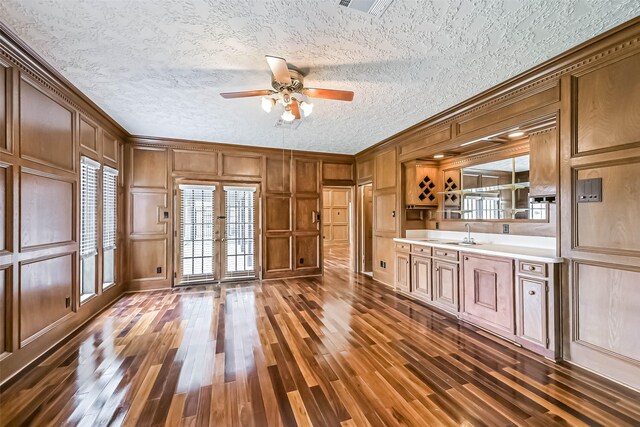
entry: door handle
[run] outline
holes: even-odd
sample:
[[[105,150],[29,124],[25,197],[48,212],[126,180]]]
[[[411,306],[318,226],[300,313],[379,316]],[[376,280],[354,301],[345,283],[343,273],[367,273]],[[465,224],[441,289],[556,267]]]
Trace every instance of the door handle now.
[[[535,295],[535,291],[531,290],[527,292],[529,293],[527,294],[531,295]]]
[[[315,211],[313,211],[311,212],[312,220],[312,224],[315,224],[317,220],[317,215]]]

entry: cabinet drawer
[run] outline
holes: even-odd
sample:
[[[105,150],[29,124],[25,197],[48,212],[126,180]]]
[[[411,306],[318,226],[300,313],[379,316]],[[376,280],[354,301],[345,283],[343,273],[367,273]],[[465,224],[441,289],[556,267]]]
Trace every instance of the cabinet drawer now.
[[[409,252],[410,248],[410,244],[406,243],[396,243],[396,250],[399,251],[404,251]]]
[[[434,248],[433,251],[433,256],[441,259],[458,260],[458,252],[454,250],[442,249]]]
[[[411,252],[422,255],[430,256],[432,248],[427,246],[415,245],[411,245]]]
[[[519,273],[544,277],[548,276],[547,275],[547,271],[546,264],[542,263],[533,262],[527,261],[518,261],[519,269]]]

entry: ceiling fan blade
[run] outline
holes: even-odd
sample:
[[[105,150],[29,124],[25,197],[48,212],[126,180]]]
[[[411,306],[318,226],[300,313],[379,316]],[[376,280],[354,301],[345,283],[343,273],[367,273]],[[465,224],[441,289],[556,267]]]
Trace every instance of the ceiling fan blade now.
[[[292,114],[294,115],[296,119],[300,119],[301,117],[298,101],[294,99],[292,99],[292,101],[290,105]]]
[[[304,95],[315,98],[320,98],[336,100],[347,101],[352,101],[355,94],[351,91],[334,90],[328,89],[310,88],[306,88],[302,91]]]
[[[265,57],[272,72],[274,76],[276,81],[288,85],[292,83],[289,73],[288,67],[285,59],[278,57],[271,56],[267,55]]]
[[[262,96],[266,96],[270,95],[275,92],[271,90],[255,90],[253,91],[232,92],[226,93],[220,93],[221,96],[226,99],[231,99],[249,97]]]

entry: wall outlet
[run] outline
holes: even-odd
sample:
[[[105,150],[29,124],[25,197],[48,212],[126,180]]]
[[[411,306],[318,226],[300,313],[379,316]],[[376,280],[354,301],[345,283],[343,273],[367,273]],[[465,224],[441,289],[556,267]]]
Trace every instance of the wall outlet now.
[[[509,234],[510,232],[509,228],[509,224],[503,224],[502,229],[502,233],[505,234]]]
[[[161,274],[162,272],[162,267],[157,267],[156,272],[157,274]]]
[[[304,264],[304,258],[300,258],[299,262],[301,266],[302,265]]]

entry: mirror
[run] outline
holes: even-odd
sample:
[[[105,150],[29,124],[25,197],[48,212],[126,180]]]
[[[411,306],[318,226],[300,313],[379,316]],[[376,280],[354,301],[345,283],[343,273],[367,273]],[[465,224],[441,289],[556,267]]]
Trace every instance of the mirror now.
[[[547,203],[536,203],[529,195],[530,159],[528,154],[510,158],[466,167],[455,171],[447,171],[453,176],[452,181],[459,177],[459,188],[445,187],[443,219],[478,220],[517,220],[534,221],[547,219]]]

